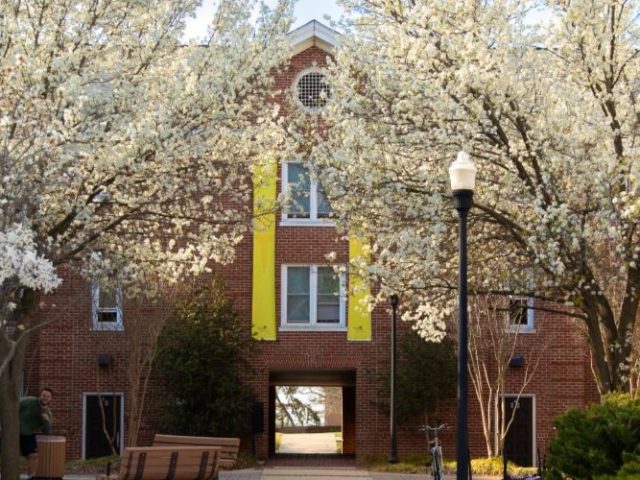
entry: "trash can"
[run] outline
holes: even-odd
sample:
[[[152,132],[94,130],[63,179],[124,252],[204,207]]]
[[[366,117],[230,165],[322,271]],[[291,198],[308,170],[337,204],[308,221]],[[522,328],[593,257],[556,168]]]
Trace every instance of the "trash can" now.
[[[35,477],[42,479],[59,479],[63,478],[64,474],[66,450],[66,437],[59,435],[37,435],[38,451],[38,466]]]

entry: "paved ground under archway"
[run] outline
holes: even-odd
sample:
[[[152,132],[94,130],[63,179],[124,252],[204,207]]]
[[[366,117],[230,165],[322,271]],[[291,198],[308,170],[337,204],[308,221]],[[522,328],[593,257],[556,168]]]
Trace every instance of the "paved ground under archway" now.
[[[284,454],[334,454],[338,453],[336,439],[334,432],[327,433],[283,433],[281,440],[280,447],[277,453]]]

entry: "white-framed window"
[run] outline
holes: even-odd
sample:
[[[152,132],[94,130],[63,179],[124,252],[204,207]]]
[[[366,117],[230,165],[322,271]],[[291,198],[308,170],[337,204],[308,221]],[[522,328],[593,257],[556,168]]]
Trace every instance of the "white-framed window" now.
[[[117,331],[124,330],[122,309],[123,299],[122,289],[120,285],[105,285],[98,281],[94,281],[92,287],[92,330],[106,330]]]
[[[531,333],[535,331],[535,326],[534,322],[535,318],[533,306],[533,299],[525,297],[512,297],[508,299],[508,305],[506,315],[507,329],[510,331],[522,333]]]
[[[332,266],[320,265],[283,265],[281,272],[281,328],[290,330],[305,329],[344,330],[346,326],[346,277],[344,273],[337,273]]]
[[[295,99],[304,109],[314,112],[318,111],[324,107],[331,97],[331,88],[327,80],[325,73],[319,68],[314,67],[304,70],[298,74],[293,84],[293,92]]]
[[[284,162],[282,169],[282,180],[283,192],[288,202],[282,210],[282,224],[287,225],[334,225],[331,221],[333,211],[322,186],[311,174],[308,167],[303,162]]]

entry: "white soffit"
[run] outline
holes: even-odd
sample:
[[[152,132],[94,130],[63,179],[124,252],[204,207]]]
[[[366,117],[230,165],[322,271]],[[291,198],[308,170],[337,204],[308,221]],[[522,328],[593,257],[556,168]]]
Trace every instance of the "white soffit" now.
[[[306,24],[290,32],[289,37],[292,50],[292,56],[296,55],[305,50],[313,46],[317,47],[328,53],[333,54],[337,41],[338,32],[315,20],[312,20]]]

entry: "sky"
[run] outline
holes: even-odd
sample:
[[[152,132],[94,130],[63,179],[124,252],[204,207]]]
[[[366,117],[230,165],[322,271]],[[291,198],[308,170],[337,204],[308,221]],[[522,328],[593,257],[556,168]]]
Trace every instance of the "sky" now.
[[[335,0],[298,0],[296,4],[294,15],[295,19],[293,26],[294,29],[315,19],[324,23],[329,23],[323,16],[328,15],[333,19],[338,19],[343,12],[342,8],[337,6]],[[202,6],[197,10],[195,19],[189,19],[186,29],[185,40],[200,38],[206,34],[207,27],[211,21],[214,8],[215,0],[203,0]]]

